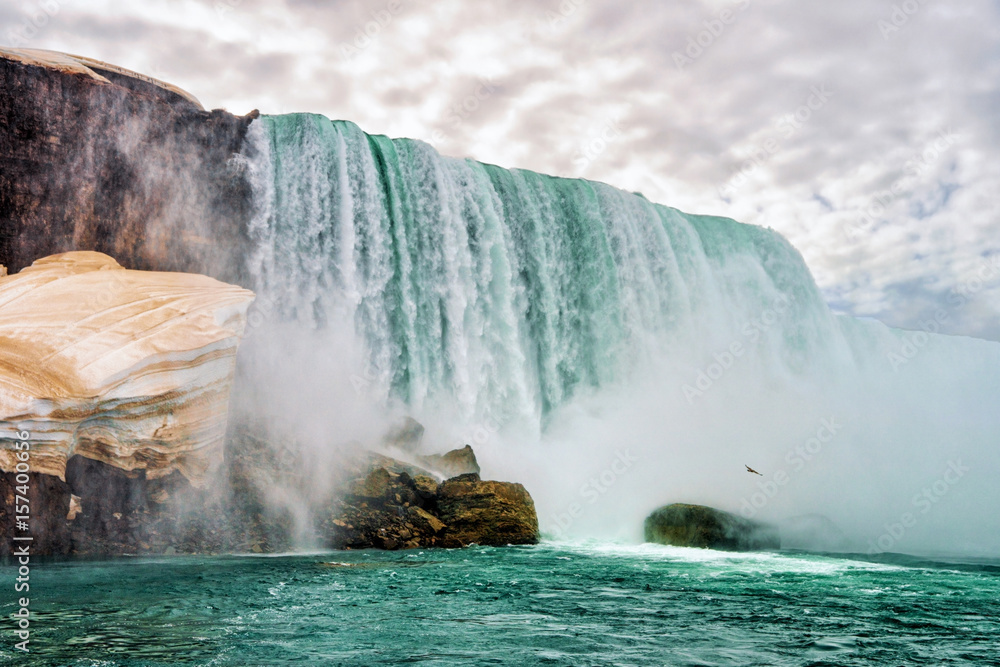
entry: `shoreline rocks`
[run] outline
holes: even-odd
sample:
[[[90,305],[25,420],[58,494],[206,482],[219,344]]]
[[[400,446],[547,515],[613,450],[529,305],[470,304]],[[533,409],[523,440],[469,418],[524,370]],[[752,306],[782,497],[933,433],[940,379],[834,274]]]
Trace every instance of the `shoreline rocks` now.
[[[781,544],[778,532],[774,527],[710,507],[698,505],[675,503],[658,508],[647,517],[644,524],[644,535],[647,542],[686,547],[707,548],[730,551],[780,550]]]

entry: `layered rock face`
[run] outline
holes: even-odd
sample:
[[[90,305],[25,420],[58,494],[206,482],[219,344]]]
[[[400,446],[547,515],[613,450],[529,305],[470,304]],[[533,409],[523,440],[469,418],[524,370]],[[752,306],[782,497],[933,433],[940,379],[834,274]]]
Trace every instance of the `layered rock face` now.
[[[73,250],[95,250],[111,254],[126,268],[194,272],[241,284],[250,205],[250,189],[237,156],[254,113],[241,118],[221,110],[205,111],[194,97],[173,86],[106,63],[49,51],[0,49],[0,262],[15,273],[40,257]]]
[[[36,548],[55,552],[67,551],[65,517],[82,513],[81,524],[97,520],[104,522],[98,533],[109,534],[104,524],[116,514],[120,517],[131,507],[166,499],[174,488],[203,485],[207,474],[222,461],[230,391],[238,346],[253,293],[201,275],[124,270],[113,258],[94,252],[73,252],[41,259],[20,273],[0,278],[0,470],[4,471],[2,491],[9,496],[17,460],[13,442],[24,439],[30,444],[29,468],[33,477],[33,518],[39,531]],[[6,529],[12,517],[5,512],[0,519]],[[106,504],[108,512],[95,511]]]
[[[779,549],[781,545],[778,533],[775,528],[706,506],[677,503],[659,508],[648,516],[644,525],[645,541],[676,546],[704,548],[732,551],[746,551]]]
[[[0,437],[12,438],[14,430],[30,433],[32,470],[65,479],[66,463],[74,453],[125,470],[145,469],[147,478],[163,477],[176,470],[197,485],[221,456],[236,353],[253,293],[197,274],[126,271],[109,256],[93,252],[74,252],[41,259],[20,273],[0,279]],[[14,470],[13,449],[0,448],[0,469]]]

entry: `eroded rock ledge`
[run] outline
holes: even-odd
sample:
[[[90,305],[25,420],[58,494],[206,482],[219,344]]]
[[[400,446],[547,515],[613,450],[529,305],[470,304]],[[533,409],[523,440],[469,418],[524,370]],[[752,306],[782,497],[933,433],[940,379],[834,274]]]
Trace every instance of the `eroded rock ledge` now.
[[[31,471],[66,480],[67,461],[76,454],[126,471],[142,470],[148,479],[165,477],[176,471],[197,487],[221,460],[236,353],[253,293],[201,275],[124,270],[112,257],[94,252],[72,252],[45,258],[17,274],[0,278],[0,470],[13,472],[16,462],[12,445],[19,431],[29,432]]]

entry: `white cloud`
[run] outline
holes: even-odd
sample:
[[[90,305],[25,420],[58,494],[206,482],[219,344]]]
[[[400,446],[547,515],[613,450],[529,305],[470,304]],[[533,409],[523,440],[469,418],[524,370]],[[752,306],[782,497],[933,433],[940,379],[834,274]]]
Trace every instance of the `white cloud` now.
[[[81,53],[166,78],[197,95],[208,107],[223,106],[241,114],[256,106],[267,112],[310,111],[355,121],[367,131],[428,140],[446,154],[465,155],[506,166],[602,180],[687,211],[725,215],[778,229],[802,252],[833,307],[913,329],[938,308],[949,311],[945,331],[1000,339],[1000,275],[994,275],[964,301],[954,296],[1000,248],[996,197],[1000,189],[1000,10],[995,2],[971,0],[960,5],[924,2],[893,31],[878,22],[893,20],[893,2],[781,3],[758,0],[623,4],[609,0],[484,3],[390,0],[336,3],[302,0],[223,0],[139,3],[63,1],[55,18],[34,37],[30,46]],[[884,212],[851,239],[844,231],[873,200],[895,183],[902,183]],[[763,147],[767,155],[740,186],[723,198],[718,190]],[[611,121],[619,130],[603,150],[581,162],[582,146]],[[912,162],[948,127],[958,136],[954,144],[914,169]],[[483,80],[491,82],[489,93],[456,121],[455,108],[479,91]],[[706,44],[692,61],[680,69],[673,54],[684,53],[692,38]],[[833,91],[826,103],[805,113],[817,85]],[[341,48],[359,41],[364,46],[349,60]],[[725,8],[733,12],[722,30],[716,22]],[[787,121],[800,114],[791,134]]]

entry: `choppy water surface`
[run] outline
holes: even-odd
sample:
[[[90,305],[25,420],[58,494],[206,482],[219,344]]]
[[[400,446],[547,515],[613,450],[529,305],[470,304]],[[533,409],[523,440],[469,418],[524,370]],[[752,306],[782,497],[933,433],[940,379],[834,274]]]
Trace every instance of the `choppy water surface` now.
[[[0,656],[5,664],[56,665],[388,665],[392,664],[619,665],[886,665],[996,664],[1000,652],[1000,564],[954,564],[900,559],[879,563],[835,557],[786,554],[735,554],[654,546],[543,544],[537,547],[473,548],[453,551],[357,552],[269,557],[190,557],[40,564],[32,569],[33,648],[29,659],[13,654],[8,624]],[[13,568],[2,567],[2,580],[13,581]],[[4,616],[14,611],[8,596],[4,596]]]

